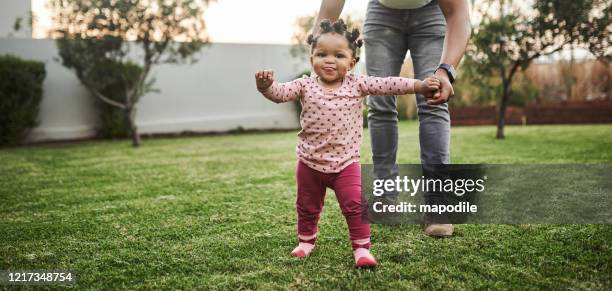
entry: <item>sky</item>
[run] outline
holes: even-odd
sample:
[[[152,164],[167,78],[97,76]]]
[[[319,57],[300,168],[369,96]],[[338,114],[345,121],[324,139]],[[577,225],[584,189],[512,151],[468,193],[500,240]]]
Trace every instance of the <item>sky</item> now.
[[[296,29],[295,22],[298,17],[308,15],[313,15],[320,5],[320,0],[219,0],[211,4],[205,13],[205,19],[211,42],[230,43],[255,43],[278,44],[290,44],[292,36]],[[46,0],[32,0],[32,8],[35,15],[39,15],[37,24],[33,28],[33,38],[44,38],[45,27],[51,27],[51,21],[44,7]],[[346,0],[342,17],[349,15],[361,18],[365,16],[367,1],[363,0]]]
[[[209,34],[213,42],[252,43],[280,43],[285,44],[291,42],[291,37],[295,31],[295,22],[298,17],[306,15],[312,15],[319,9],[320,1],[313,0],[219,0],[210,6],[205,15]],[[362,0],[346,0],[343,16],[348,14],[365,16],[367,1]]]

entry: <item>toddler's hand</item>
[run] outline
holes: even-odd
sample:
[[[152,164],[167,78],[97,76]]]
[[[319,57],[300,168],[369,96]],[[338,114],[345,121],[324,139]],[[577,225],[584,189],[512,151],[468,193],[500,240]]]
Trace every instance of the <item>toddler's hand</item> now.
[[[264,70],[262,71],[257,71],[255,74],[257,89],[261,92],[265,91],[267,89],[273,84],[274,80],[274,74],[272,70]]]
[[[435,77],[428,77],[423,80],[420,85],[421,85],[417,93],[420,93],[424,95],[432,95],[440,89],[440,81]]]

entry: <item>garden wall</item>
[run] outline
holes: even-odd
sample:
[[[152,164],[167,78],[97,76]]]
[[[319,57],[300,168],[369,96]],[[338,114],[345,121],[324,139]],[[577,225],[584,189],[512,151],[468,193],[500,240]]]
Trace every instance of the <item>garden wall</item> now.
[[[193,65],[163,65],[154,69],[153,74],[156,79],[155,87],[161,92],[147,94],[139,103],[137,121],[142,134],[171,134],[185,132],[218,132],[239,129],[285,129],[298,128],[297,116],[293,104],[275,104],[267,100],[257,92],[254,80],[254,72],[259,69],[273,69],[277,80],[284,81],[292,79],[305,68],[305,64],[290,57],[288,45],[234,44],[213,44],[204,48],[199,54],[199,62]],[[53,40],[44,40],[5,38],[0,40],[0,54],[10,53],[25,59],[44,61],[48,73],[44,83],[44,93],[39,115],[40,125],[30,133],[28,140],[33,142],[53,140],[79,139],[94,137],[96,133],[97,120],[96,101],[79,82],[73,73],[62,66],[57,59],[57,49]]]

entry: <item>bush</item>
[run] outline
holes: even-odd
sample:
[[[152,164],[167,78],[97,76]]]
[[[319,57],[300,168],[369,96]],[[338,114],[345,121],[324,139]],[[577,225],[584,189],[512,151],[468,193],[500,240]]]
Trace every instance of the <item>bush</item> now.
[[[101,86],[99,89],[101,93],[111,99],[125,104],[126,92],[126,81],[131,84],[135,83],[142,70],[140,66],[132,63],[106,62],[101,65],[96,67],[93,73],[97,76],[99,80],[105,80],[104,82],[100,82]],[[128,137],[130,131],[129,124],[125,111],[121,109],[103,102],[99,100],[99,110],[100,126],[97,133],[102,137],[109,138],[119,138]],[[134,86],[128,85],[128,89]]]
[[[512,95],[507,105],[522,107],[526,106],[530,102],[538,100],[539,92],[537,87],[528,79],[523,76],[521,78],[517,78],[519,82],[515,82],[512,86]]]
[[[14,145],[19,144],[23,141],[30,129],[38,125],[38,113],[43,91],[42,87],[46,74],[44,63],[37,61],[33,61],[23,60],[17,57],[9,55],[0,56],[0,145]]]

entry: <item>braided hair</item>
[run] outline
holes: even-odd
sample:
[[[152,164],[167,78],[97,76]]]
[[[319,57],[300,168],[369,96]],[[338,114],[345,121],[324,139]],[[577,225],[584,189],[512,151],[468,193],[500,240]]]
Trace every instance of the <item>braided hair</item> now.
[[[310,34],[307,39],[307,43],[311,46],[311,53],[316,46],[318,40],[321,35],[328,33],[336,33],[343,36],[347,39],[349,46],[352,52],[352,56],[358,63],[359,59],[357,52],[359,48],[363,45],[363,40],[359,39],[360,33],[358,29],[356,28],[349,32],[347,26],[342,19],[340,19],[333,23],[329,20],[325,19],[319,23],[320,29],[319,34],[316,36]]]

